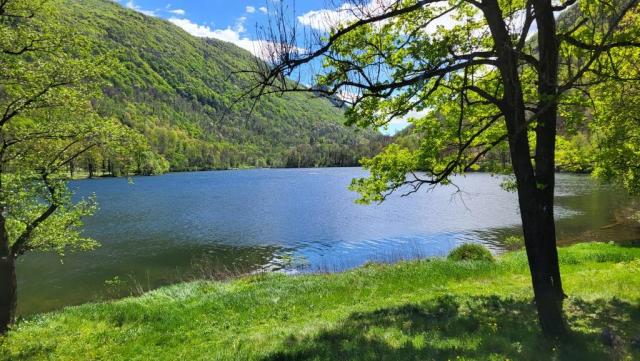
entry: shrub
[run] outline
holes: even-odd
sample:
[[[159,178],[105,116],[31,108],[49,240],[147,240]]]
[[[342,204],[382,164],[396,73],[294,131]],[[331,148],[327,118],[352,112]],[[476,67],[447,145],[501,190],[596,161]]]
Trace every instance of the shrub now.
[[[511,251],[520,249],[524,247],[524,241],[523,237],[517,236],[509,236],[504,239],[502,244],[505,249]]]
[[[484,246],[479,244],[464,244],[456,248],[451,251],[448,256],[448,259],[454,261],[486,261],[493,262],[494,258],[490,251]]]

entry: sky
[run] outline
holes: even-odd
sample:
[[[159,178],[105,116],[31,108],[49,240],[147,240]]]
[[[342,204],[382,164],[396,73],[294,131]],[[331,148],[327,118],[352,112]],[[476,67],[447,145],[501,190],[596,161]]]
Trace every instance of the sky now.
[[[255,29],[257,24],[263,24],[267,21],[269,12],[273,12],[275,4],[281,0],[212,0],[208,1],[194,0],[115,0],[124,6],[138,11],[148,15],[164,18],[179,26],[193,35],[203,37],[210,37],[231,42],[250,51],[254,52],[257,48],[253,42],[256,38]],[[306,0],[296,2],[296,13],[302,15],[314,9],[322,8],[324,0]]]
[[[328,26],[328,22],[344,20],[346,12],[335,11],[335,7],[330,7],[331,1],[323,0],[299,0],[294,2],[290,0],[211,0],[207,1],[199,0],[114,0],[123,6],[148,15],[166,19],[193,35],[200,37],[209,37],[233,43],[259,56],[262,48],[257,40],[256,30],[257,26],[266,25],[276,6],[280,6],[278,1],[284,1],[289,5],[288,12],[300,28],[307,28],[311,30],[325,30]],[[408,119],[394,119],[383,132],[387,134],[394,134],[408,125]],[[385,0],[371,0],[372,4],[377,1]],[[290,6],[295,3],[295,10]]]

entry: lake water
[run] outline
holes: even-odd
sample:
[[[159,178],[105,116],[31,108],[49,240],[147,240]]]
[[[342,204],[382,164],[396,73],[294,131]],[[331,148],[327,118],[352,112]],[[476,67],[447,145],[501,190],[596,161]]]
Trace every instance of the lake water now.
[[[100,179],[71,182],[71,186],[81,197],[96,193],[100,206],[99,213],[86,221],[86,234],[101,242],[102,247],[94,251],[67,255],[62,261],[55,255],[32,253],[19,260],[19,313],[24,314],[52,310],[65,306],[127,294],[134,285],[148,289],[196,276],[200,273],[228,273],[264,270],[283,270],[289,272],[337,271],[360,265],[368,261],[391,261],[406,258],[441,256],[462,242],[483,242],[499,253],[501,241],[508,235],[519,234],[519,218],[516,195],[500,189],[501,179],[487,174],[473,174],[456,178],[455,182],[462,191],[457,193],[454,187],[441,187],[407,197],[393,196],[381,205],[364,206],[355,204],[356,194],[346,190],[352,178],[365,175],[360,168],[330,168],[326,169],[266,169],[172,174],[156,177],[135,177],[132,184],[125,179]],[[556,212],[559,243],[568,243],[580,240],[614,240],[637,239],[640,233],[637,223],[628,221],[626,216],[636,204],[634,199],[614,188],[597,185],[586,176],[558,175]]]

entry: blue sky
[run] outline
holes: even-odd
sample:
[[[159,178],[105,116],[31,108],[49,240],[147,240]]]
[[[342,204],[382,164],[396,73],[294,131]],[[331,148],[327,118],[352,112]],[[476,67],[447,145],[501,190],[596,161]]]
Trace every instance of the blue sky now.
[[[265,22],[268,11],[272,9],[279,0],[215,0],[211,1],[191,0],[118,0],[118,2],[127,7],[132,8],[144,13],[168,19],[185,19],[196,25],[207,28],[212,32],[237,29],[240,22],[244,27],[244,31],[240,32],[242,36],[252,38],[255,24]],[[310,11],[323,8],[324,0],[305,0],[296,2],[297,14],[301,15]]]
[[[210,1],[194,0],[119,0],[120,3],[128,7],[137,9],[144,12],[148,12],[160,17],[167,18],[175,17],[186,18],[197,24],[209,26],[213,29],[224,29],[235,26],[237,21],[242,17],[246,17],[247,24],[264,21],[265,13],[268,9],[273,7],[278,0],[214,0]],[[305,0],[296,2],[296,14],[301,15],[310,11],[325,8],[326,0]]]
[[[124,6],[149,15],[167,19],[195,36],[216,38],[234,43],[252,52],[257,52],[252,42],[256,40],[256,26],[267,23],[269,16],[282,1],[286,4],[294,4],[293,0],[216,0],[210,1],[188,0],[115,0]],[[324,8],[327,4],[327,0],[306,0],[302,1],[295,1],[295,14],[291,9],[287,13],[302,27],[310,25],[318,30],[318,25],[313,23],[314,14],[323,15],[330,10]]]
[[[295,13],[291,7],[294,1],[290,0],[217,0],[206,1],[198,0],[114,0],[124,6],[148,15],[166,19],[195,36],[215,38],[233,43],[260,56],[260,49],[264,49],[257,41],[256,26],[265,25],[279,2],[283,1],[289,6],[288,13],[299,27],[317,31],[322,31],[329,27],[329,22],[344,21],[345,12],[336,11],[328,6],[331,1],[323,0],[301,0],[295,1]],[[408,125],[407,119],[398,119],[391,122],[383,132],[392,134]]]

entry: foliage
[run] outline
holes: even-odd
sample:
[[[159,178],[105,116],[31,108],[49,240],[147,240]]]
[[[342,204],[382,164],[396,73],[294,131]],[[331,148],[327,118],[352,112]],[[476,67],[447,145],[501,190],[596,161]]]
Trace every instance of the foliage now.
[[[586,173],[592,172],[596,163],[596,154],[603,159],[609,158],[600,152],[593,138],[598,138],[599,130],[591,129],[568,131],[564,130],[556,138],[556,147],[555,154],[556,170],[563,172]],[[499,174],[512,174],[511,161],[507,144],[500,144],[492,149],[469,170],[489,172]],[[420,146],[420,139],[427,136],[412,126],[394,137],[394,144],[405,150],[416,154]],[[364,162],[374,167],[376,166],[371,162]]]
[[[452,261],[484,261],[493,262],[494,258],[490,251],[483,245],[479,244],[472,243],[468,243],[460,246],[452,250],[449,254],[447,258]]]
[[[505,238],[501,244],[501,246],[508,250],[517,250],[523,248],[524,248],[525,244],[524,243],[524,238],[520,236],[509,236]]]
[[[494,262],[454,262],[443,259],[399,263],[394,265],[375,265],[337,274],[290,276],[275,273],[253,275],[230,282],[196,282],[166,287],[135,298],[68,308],[59,312],[23,319],[0,344],[0,360],[78,359],[143,360],[207,359],[220,360],[445,360],[449,359],[480,360],[638,360],[640,350],[631,345],[640,333],[640,316],[637,311],[640,296],[640,248],[593,243],[560,248],[560,260],[567,292],[571,295],[564,308],[575,327],[567,339],[556,343],[545,338],[536,327],[537,318],[528,281],[528,268],[524,252],[507,253]]]
[[[592,171],[595,163],[594,155],[598,152],[594,145],[588,132],[581,132],[571,136],[558,136],[556,140],[556,151],[555,155],[556,161],[556,168],[561,171],[584,173],[588,173]]]
[[[592,132],[597,135],[596,143],[598,151],[595,155],[595,167],[594,174],[602,180],[615,182],[622,185],[631,192],[637,194],[640,190],[640,117],[640,69],[636,62],[640,55],[640,51],[636,49],[624,49],[610,53],[612,57],[616,62],[619,73],[611,80],[592,89],[591,96],[595,104],[594,120],[591,126]],[[629,21],[640,22],[640,16],[637,12]],[[634,79],[634,81],[617,81],[618,78],[627,79]]]
[[[378,169],[382,171],[369,178],[365,178],[353,179],[351,184],[350,189],[361,193],[363,197],[357,201],[360,203],[367,204],[373,202],[382,202],[388,194],[388,188],[395,189],[399,188],[406,183],[406,175],[416,169],[417,157],[408,150],[402,148],[396,144],[391,144],[375,157],[361,160],[362,166],[368,169]]]
[[[256,70],[259,85],[253,88],[257,97],[267,92],[302,91],[280,80],[317,59],[323,59],[324,71],[317,76],[316,87],[329,95],[350,94],[352,106],[346,112],[348,122],[363,127],[384,125],[400,117],[415,116],[411,121],[420,138],[415,150],[394,146],[362,164],[369,170],[369,177],[354,181],[351,187],[362,194],[361,202],[381,201],[391,192],[407,186],[407,194],[419,191],[423,185],[447,184],[454,175],[479,169],[483,159],[496,150],[502,155],[508,144],[510,163],[516,182],[520,212],[541,329],[550,337],[562,337],[567,331],[562,308],[564,293],[557,258],[555,224],[553,210],[558,126],[577,131],[589,118],[589,88],[612,79],[619,82],[630,81],[619,76],[613,52],[639,48],[640,22],[634,19],[639,1],[568,1],[556,4],[548,0],[472,0],[454,1],[408,0],[371,4],[353,0],[342,7],[351,15],[330,25],[327,32],[300,51],[291,46],[279,46],[271,65]],[[290,27],[282,10],[275,26],[270,29],[271,40],[296,45],[296,29]],[[562,143],[565,166],[581,169],[571,155],[571,143]],[[491,160],[490,167],[501,165]]]
[[[55,212],[48,217],[34,229],[22,250],[23,253],[29,250],[52,251],[62,255],[69,250],[84,250],[91,249],[97,246],[97,242],[81,235],[82,218],[93,214],[96,209],[96,203],[94,198],[85,199],[75,203],[71,201],[71,194],[62,180],[48,181],[54,191],[49,190],[43,182],[34,181],[40,175],[36,174],[23,174],[19,175],[3,175],[3,200],[9,211],[5,226],[9,236],[9,244],[13,246],[27,230],[32,222],[46,212],[50,204],[55,204],[57,208]],[[55,194],[55,200],[51,194]],[[41,200],[47,199],[46,203]]]
[[[99,52],[115,54],[123,67],[105,78],[111,83],[103,88],[105,96],[98,100],[96,106],[101,115],[115,118],[145,135],[154,151],[163,155],[172,171],[253,167],[356,166],[360,157],[374,155],[386,140],[381,134],[371,131],[359,131],[344,127],[343,111],[327,101],[312,95],[292,94],[281,98],[275,96],[262,99],[251,112],[252,102],[235,103],[251,80],[240,72],[255,63],[255,57],[234,45],[214,39],[203,39],[194,37],[165,20],[146,16],[108,0],[58,0],[59,5],[65,9],[64,24],[81,30]],[[94,168],[104,173],[112,173],[107,164],[110,158],[92,153],[79,164],[82,169]],[[154,173],[155,168],[165,168],[160,158],[141,162],[141,173]]]
[[[407,1],[380,10],[377,14],[398,12],[387,20],[364,23],[349,29],[350,22],[332,29],[333,38],[326,51],[325,73],[318,76],[319,87],[354,91],[358,99],[346,113],[349,123],[362,126],[383,125],[395,118],[412,114],[410,130],[401,133],[393,146],[362,163],[370,172],[369,178],[356,180],[351,188],[362,194],[361,203],[382,201],[389,192],[403,188],[415,191],[424,184],[447,183],[450,175],[478,170],[502,173],[512,173],[511,161],[502,99],[505,95],[499,66],[487,54],[496,55],[495,42],[482,9],[467,1],[444,6],[428,5],[403,13],[401,9],[414,7],[419,1]],[[625,13],[602,2],[579,1],[577,5],[559,15],[558,26],[560,65],[557,103],[559,107],[554,161],[556,170],[576,172],[592,172],[598,155],[601,164],[599,174],[609,179],[613,170],[604,166],[605,159],[617,159],[613,143],[608,154],[600,153],[596,143],[603,145],[598,131],[589,125],[594,119],[594,95],[606,89],[605,94],[629,94],[616,87],[639,77],[620,72],[606,84],[594,87],[619,69],[616,62],[624,56],[629,68],[637,69],[634,47],[613,45],[602,53],[594,43],[605,41],[615,44],[625,44],[634,39],[639,27],[634,7]],[[538,62],[527,56],[538,57],[537,36],[521,36],[521,25],[508,29],[521,56],[518,66],[527,116],[532,118],[523,131],[528,132],[528,152],[534,157],[540,152],[536,142],[543,126],[535,118],[541,115],[535,112],[548,100],[540,94]],[[499,2],[507,23],[518,23],[514,18],[528,12],[531,3],[516,1]],[[419,31],[426,24],[450,10],[455,21],[451,26],[434,27],[431,31]],[[620,25],[610,31],[606,30],[606,17],[613,18],[626,14]],[[615,112],[622,104],[602,106],[601,111]],[[626,129],[609,124],[621,137]],[[624,104],[629,110],[624,119],[629,119],[633,104]],[[364,13],[356,19],[365,19],[372,14],[359,10]],[[616,136],[609,134],[603,138],[611,140]],[[590,57],[594,58],[588,62],[578,61]],[[618,167],[620,172],[631,167]],[[401,172],[408,174],[403,180]]]
[[[96,246],[95,241],[83,237],[80,232],[81,220],[96,210],[93,198],[74,202],[65,182],[69,167],[88,152],[95,151],[108,155],[122,163],[124,172],[132,172],[127,166],[135,155],[149,149],[141,135],[113,119],[102,117],[95,112],[92,101],[101,95],[102,80],[118,64],[107,54],[93,52],[86,38],[57,21],[62,16],[54,3],[31,0],[13,0],[1,3],[0,28],[4,40],[0,41],[0,107],[2,115],[0,122],[0,137],[2,144],[0,155],[0,205],[3,221],[2,234],[6,235],[12,258],[31,250],[51,250],[63,253],[65,249],[86,249]]]

